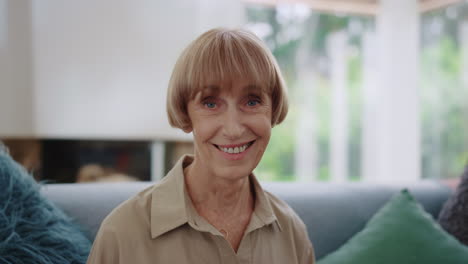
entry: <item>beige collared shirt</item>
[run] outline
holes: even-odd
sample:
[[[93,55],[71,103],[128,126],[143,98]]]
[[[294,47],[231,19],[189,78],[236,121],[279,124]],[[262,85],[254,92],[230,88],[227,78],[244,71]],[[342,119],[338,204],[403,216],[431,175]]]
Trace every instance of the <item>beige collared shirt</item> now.
[[[183,156],[164,179],[123,203],[111,212],[104,220],[97,234],[87,264],[119,264],[173,263],[177,264],[216,263],[254,263],[309,264],[314,263],[314,253],[304,224],[288,205],[271,194],[263,190],[254,176],[251,177],[256,197],[255,208],[248,226],[236,253],[221,233],[197,213],[185,188],[183,168],[192,162],[193,157]]]

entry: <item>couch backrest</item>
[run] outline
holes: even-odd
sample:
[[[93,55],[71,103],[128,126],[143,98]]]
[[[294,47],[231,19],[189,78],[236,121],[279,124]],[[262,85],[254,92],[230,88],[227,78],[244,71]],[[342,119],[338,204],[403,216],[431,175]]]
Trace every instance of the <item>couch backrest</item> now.
[[[335,250],[357,232],[361,230],[372,215],[394,194],[407,187],[410,191],[429,213],[436,216],[452,190],[434,181],[423,181],[408,185],[379,185],[360,183],[335,184],[327,183],[262,183],[265,189],[285,200],[298,214],[302,218],[308,229],[309,236],[314,246],[317,259]],[[89,231],[89,237],[93,239],[103,219],[116,206],[136,193],[152,184],[148,181],[131,183],[104,183],[82,184],[49,184],[43,186],[42,192],[85,228]]]
[[[331,184],[327,183],[300,184],[264,183],[264,188],[276,194],[288,203],[298,214],[307,225],[309,236],[313,244],[318,259],[336,250],[356,233],[363,229],[366,223],[392,196],[407,187],[413,195],[434,218],[438,213],[452,191],[448,188],[434,181],[423,181],[417,183],[401,185],[380,185],[361,183]]]

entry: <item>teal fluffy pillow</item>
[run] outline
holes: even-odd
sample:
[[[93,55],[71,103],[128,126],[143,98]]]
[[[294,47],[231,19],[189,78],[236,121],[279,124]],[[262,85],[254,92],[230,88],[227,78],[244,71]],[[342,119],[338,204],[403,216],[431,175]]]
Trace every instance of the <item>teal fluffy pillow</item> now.
[[[435,221],[410,194],[406,189],[396,195],[371,218],[362,232],[358,233],[339,249],[320,260],[317,264],[422,264],[457,264],[468,263],[468,248],[463,245],[439,227]]]
[[[9,157],[0,144],[0,263],[17,264],[58,263],[62,264],[73,263],[85,263],[90,249],[90,242],[63,212],[42,196],[39,192],[39,186],[29,174]]]

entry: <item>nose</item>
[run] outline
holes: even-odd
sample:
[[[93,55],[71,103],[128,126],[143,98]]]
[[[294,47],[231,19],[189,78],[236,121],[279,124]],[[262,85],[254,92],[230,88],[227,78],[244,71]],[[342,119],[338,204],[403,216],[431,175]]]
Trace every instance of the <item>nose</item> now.
[[[244,124],[243,122],[243,118],[242,114],[240,110],[233,107],[230,107],[225,113],[223,120],[220,121],[223,122],[222,128],[223,126],[223,136],[230,140],[235,140],[241,138],[246,129]]]

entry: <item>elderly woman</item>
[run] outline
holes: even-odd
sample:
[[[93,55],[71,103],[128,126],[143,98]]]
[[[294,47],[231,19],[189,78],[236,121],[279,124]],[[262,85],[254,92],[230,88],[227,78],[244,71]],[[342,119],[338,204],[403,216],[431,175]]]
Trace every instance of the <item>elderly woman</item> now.
[[[314,263],[314,253],[304,224],[288,205],[263,189],[252,172],[259,163],[268,144],[273,126],[283,121],[288,109],[285,85],[276,61],[261,40],[247,30],[213,29],[200,36],[186,48],[176,63],[168,89],[167,108],[170,124],[188,133],[192,131],[194,139],[194,156],[183,156],[164,179],[125,202],[114,210],[103,222],[95,241],[87,263],[175,263],[179,264],[188,263]]]

